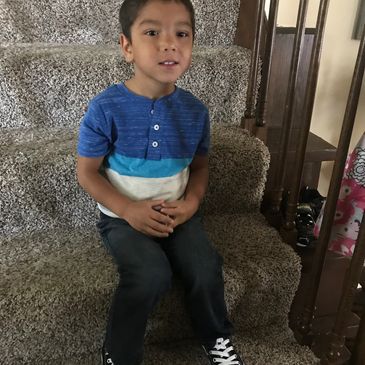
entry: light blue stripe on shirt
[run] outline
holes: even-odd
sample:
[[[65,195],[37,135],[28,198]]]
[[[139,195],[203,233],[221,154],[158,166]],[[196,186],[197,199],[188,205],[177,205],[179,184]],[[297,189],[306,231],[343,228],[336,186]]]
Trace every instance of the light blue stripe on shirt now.
[[[116,172],[120,175],[129,176],[149,178],[158,178],[174,176],[189,166],[192,160],[191,158],[179,159],[171,159],[151,160],[127,157],[114,152],[107,157],[107,167]]]

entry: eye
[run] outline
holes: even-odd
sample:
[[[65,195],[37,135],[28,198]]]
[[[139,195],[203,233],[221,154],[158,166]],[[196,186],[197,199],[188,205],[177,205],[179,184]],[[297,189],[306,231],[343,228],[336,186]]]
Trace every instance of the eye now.
[[[343,191],[345,195],[349,195],[351,192],[351,188],[347,186],[346,185],[343,189]]]
[[[189,37],[189,33],[187,32],[177,32],[177,36],[179,37],[186,38],[184,37]]]
[[[146,31],[144,34],[152,37],[158,35],[158,32],[154,30],[148,30],[150,31]]]

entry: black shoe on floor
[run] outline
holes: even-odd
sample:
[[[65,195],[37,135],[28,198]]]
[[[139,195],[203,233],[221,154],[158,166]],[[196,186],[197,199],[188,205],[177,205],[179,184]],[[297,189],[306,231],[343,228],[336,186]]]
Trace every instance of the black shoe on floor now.
[[[310,188],[306,186],[301,189],[299,199],[299,203],[308,203],[312,209],[313,213],[314,220],[318,220],[317,219],[320,213],[322,207],[326,198],[319,193],[317,189]]]
[[[313,233],[315,222],[312,209],[310,205],[306,203],[300,203],[297,208],[295,221],[296,225],[297,233],[297,246],[302,247],[309,247],[315,238]]]
[[[244,363],[240,357],[235,350],[230,340],[231,339],[217,338],[214,345],[204,345],[202,346],[209,360],[211,365],[244,365]]]
[[[103,345],[101,352],[101,364],[104,365],[114,365],[114,363],[111,358],[109,353],[106,350],[104,346]]]

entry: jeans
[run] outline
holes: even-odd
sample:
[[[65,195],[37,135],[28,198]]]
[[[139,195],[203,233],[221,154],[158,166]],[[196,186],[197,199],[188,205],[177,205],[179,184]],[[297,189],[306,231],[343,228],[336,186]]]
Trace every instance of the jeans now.
[[[232,330],[232,326],[227,317],[227,312],[224,296],[224,285],[222,273],[222,259],[210,242],[203,228],[201,217],[197,214],[183,224],[176,227],[173,233],[167,238],[155,238],[147,236],[133,229],[125,220],[109,217],[101,213],[101,217],[97,226],[105,246],[114,259],[119,271],[119,281],[110,310],[105,341],[105,346],[116,365],[137,365],[142,361],[143,353],[143,344],[147,320],[152,310],[166,291],[170,288],[172,276],[176,275],[182,282],[185,290],[186,304],[192,323],[194,331],[202,343],[210,342],[219,337],[230,337]]]

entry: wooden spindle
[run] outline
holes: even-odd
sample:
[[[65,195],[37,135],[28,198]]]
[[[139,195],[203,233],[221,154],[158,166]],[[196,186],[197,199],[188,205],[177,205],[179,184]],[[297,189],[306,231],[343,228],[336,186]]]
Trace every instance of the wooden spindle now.
[[[363,315],[360,324],[355,342],[355,346],[352,353],[352,357],[350,363],[354,365],[362,365],[364,364],[365,354],[365,315]]]
[[[270,6],[268,26],[268,32],[265,45],[265,52],[263,62],[262,74],[261,78],[260,93],[257,107],[256,120],[256,126],[261,127],[265,125],[266,123],[265,119],[266,115],[267,103],[267,98],[269,86],[269,82],[271,71],[273,49],[274,47],[275,38],[277,22],[278,7],[279,1],[277,0],[271,0]]]
[[[301,0],[300,2],[297,20],[296,31],[292,56],[288,87],[285,106],[285,110],[283,124],[281,130],[280,144],[278,154],[278,160],[277,169],[275,173],[275,184],[271,196],[271,209],[272,213],[277,214],[280,212],[285,174],[285,169],[288,156],[288,147],[294,108],[295,93],[297,82],[301,51],[305,32],[305,24],[308,5],[308,0]]]
[[[257,85],[259,65],[260,48],[261,42],[262,27],[264,16],[265,4],[265,0],[259,0],[257,4],[256,16],[255,39],[254,44],[251,55],[251,63],[249,81],[247,92],[246,104],[246,108],[244,118],[242,122],[242,126],[250,128],[249,126],[254,118],[255,114],[255,105],[257,90]]]
[[[365,218],[363,217],[358,236],[357,242],[346,277],[343,285],[341,297],[333,329],[329,334],[319,334],[315,340],[317,343],[314,344],[313,349],[317,355],[321,358],[321,364],[325,365],[344,364],[350,359],[350,352],[345,346],[345,332],[347,328],[347,320],[351,314],[354,298],[361,275],[365,258]]]
[[[305,297],[306,299],[305,307],[301,316],[298,329],[300,333],[302,342],[308,342],[305,340],[310,338],[311,325],[314,314],[316,301],[323,267],[335,214],[337,201],[339,194],[344,169],[346,161],[358,104],[361,90],[365,67],[365,28],[359,50],[349,95],[343,123],[333,171],[331,178],[328,195],[325,206],[319,239],[316,244],[316,248],[308,281],[308,290]]]
[[[305,157],[306,149],[310,128],[316,91],[318,78],[321,54],[324,32],[328,11],[329,4],[330,0],[321,0],[317,19],[316,30],[312,52],[308,78],[306,87],[306,91],[304,107],[304,113],[303,124],[301,128],[298,147],[296,151],[293,173],[293,179],[290,186],[290,193],[286,210],[285,222],[283,229],[289,231],[294,230],[295,226],[295,218],[300,189]]]

